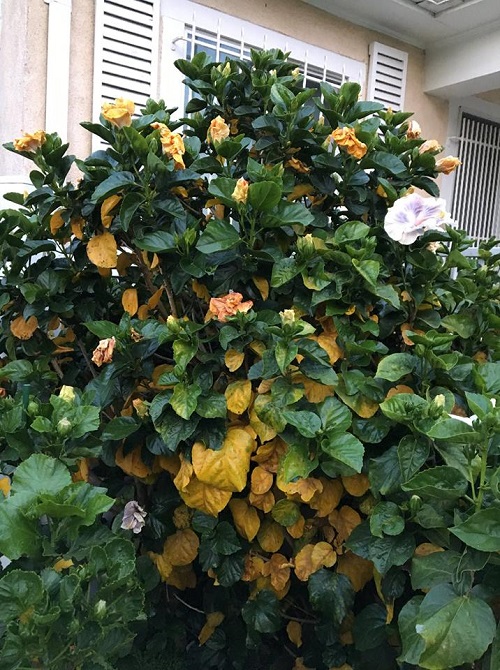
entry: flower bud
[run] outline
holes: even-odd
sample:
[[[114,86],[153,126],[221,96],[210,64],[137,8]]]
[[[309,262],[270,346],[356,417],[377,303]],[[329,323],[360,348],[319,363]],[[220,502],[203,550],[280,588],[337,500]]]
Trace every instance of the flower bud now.
[[[413,515],[417,514],[420,510],[422,506],[422,499],[417,495],[412,495],[409,502],[409,506],[410,510]]]
[[[58,421],[56,429],[59,435],[63,437],[67,436],[71,430],[72,428],[72,424],[70,420],[66,418],[63,418]]]
[[[69,403],[73,403],[75,399],[75,392],[74,387],[66,385],[63,385],[59,393],[59,397],[65,401]]]
[[[419,147],[419,154],[428,153],[437,153],[441,151],[443,147],[441,145],[437,140],[433,139],[427,140]]]
[[[448,156],[443,158],[436,161],[436,171],[443,174],[447,175],[454,171],[456,168],[462,164],[460,160],[456,157],[452,156]]]
[[[297,237],[297,248],[300,255],[305,258],[309,258],[313,255],[315,251],[315,247],[313,238],[312,234],[308,233],[302,237]]]
[[[284,310],[279,313],[282,323],[283,326],[295,324],[296,320],[296,316],[294,310],[292,309],[288,309]]]
[[[102,620],[105,616],[106,615],[107,605],[106,601],[101,599],[95,604],[94,609],[94,614],[97,619]]]

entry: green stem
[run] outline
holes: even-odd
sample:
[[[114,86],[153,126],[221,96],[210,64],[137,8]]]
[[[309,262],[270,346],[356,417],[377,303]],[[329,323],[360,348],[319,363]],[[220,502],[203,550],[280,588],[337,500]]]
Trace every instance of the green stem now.
[[[484,446],[481,451],[481,462],[480,477],[478,495],[477,494],[475,509],[477,513],[482,507],[486,485],[487,460],[488,454],[488,444],[485,448]]]

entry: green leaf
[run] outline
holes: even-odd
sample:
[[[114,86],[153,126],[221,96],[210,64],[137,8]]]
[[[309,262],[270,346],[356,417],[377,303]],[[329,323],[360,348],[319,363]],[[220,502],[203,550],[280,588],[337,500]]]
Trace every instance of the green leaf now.
[[[297,428],[298,432],[306,438],[311,438],[315,436],[321,428],[321,420],[314,412],[302,410],[285,410],[282,414],[287,422]]]
[[[319,405],[319,415],[321,419],[323,428],[326,431],[343,431],[348,429],[351,424],[352,416],[348,407],[342,403],[337,398],[331,397],[327,397],[321,405]]]
[[[279,464],[279,469],[280,477],[287,483],[300,478],[307,478],[312,471],[318,466],[318,459],[311,460],[306,440],[300,444],[288,444],[287,449]]]
[[[378,503],[374,508],[369,518],[370,528],[371,534],[382,539],[386,535],[394,536],[398,535],[404,530],[405,524],[399,507],[394,502],[384,501]]]
[[[147,156],[149,151],[149,146],[147,141],[134,127],[130,126],[123,126],[122,131],[130,144],[132,148],[138,157],[144,160]]]
[[[417,621],[417,631],[424,641],[425,647],[419,659],[419,665],[427,670],[441,670],[474,662],[483,655],[495,636],[496,626],[494,615],[488,604],[471,594],[458,597],[451,585],[443,584],[435,587],[426,595],[420,606]]]
[[[177,414],[184,419],[188,420],[196,409],[198,402],[198,398],[202,391],[201,387],[197,384],[190,384],[183,382],[179,382],[174,388],[173,394],[170,399],[170,404]]]
[[[414,370],[418,360],[416,357],[408,353],[396,353],[387,356],[382,359],[378,365],[376,375],[377,377],[391,381],[397,381]]]
[[[246,624],[252,629],[260,633],[273,633],[277,631],[281,628],[282,622],[279,606],[279,602],[274,592],[264,589],[258,592],[255,598],[246,602],[242,609],[242,617]]]
[[[380,404],[380,408],[385,416],[393,420],[403,423],[409,423],[413,420],[419,418],[427,408],[428,404],[426,400],[414,394],[398,394],[386,400]]]
[[[500,551],[500,508],[492,507],[474,513],[467,520],[460,524],[451,528],[450,531],[452,533],[466,544],[480,551],[491,552]]]
[[[368,154],[364,161],[367,165],[384,170],[395,176],[401,176],[406,173],[407,169],[404,163],[395,155],[380,151],[376,151]]]
[[[15,472],[12,485],[12,494],[16,494],[20,492],[31,496],[33,500],[39,495],[45,493],[57,493],[63,489],[71,483],[71,476],[68,468],[59,461],[43,454],[33,454],[25,461],[18,466]]]
[[[130,172],[125,171],[121,172],[116,172],[99,184],[92,195],[90,202],[97,203],[114,194],[121,190],[125,187],[135,183],[135,176]]]
[[[398,660],[402,663],[405,662],[411,665],[417,665],[422,652],[425,647],[425,643],[416,630],[418,615],[423,596],[415,596],[404,605],[399,615],[398,622],[402,645],[402,651]]]
[[[276,361],[281,372],[285,374],[287,369],[289,365],[294,359],[297,355],[298,351],[298,346],[295,342],[291,342],[287,343],[280,339],[276,344],[275,349],[275,355]]]
[[[424,556],[417,556],[412,559],[411,572],[411,581],[413,589],[429,589],[439,584],[446,583],[453,583],[455,572],[459,567],[461,556],[458,552],[450,550],[445,551],[440,551]]]
[[[340,245],[353,241],[365,238],[370,231],[370,227],[362,222],[356,221],[348,221],[337,228],[334,237],[335,242]]]
[[[173,346],[173,350],[176,367],[181,375],[184,372],[188,364],[195,355],[198,349],[198,344],[196,340],[190,340],[188,341],[179,339],[174,341]]]
[[[366,651],[377,648],[385,642],[387,637],[386,627],[387,613],[384,607],[378,604],[373,603],[364,608],[358,615],[355,620],[353,628],[353,633],[355,648],[359,651]]]
[[[218,177],[211,181],[208,188],[209,193],[218,199],[224,204],[230,207],[234,207],[235,203],[232,194],[236,186],[236,180],[225,177]]]
[[[477,365],[474,370],[474,378],[483,393],[488,395],[500,393],[500,362],[487,362],[479,365]]]
[[[13,570],[0,579],[0,621],[7,623],[18,618],[24,613],[41,602],[45,595],[42,581],[39,575],[34,572],[23,570]]]
[[[372,491],[377,497],[394,493],[401,487],[401,474],[399,466],[397,448],[392,446],[378,457],[369,461],[369,469],[368,474]]]
[[[440,500],[454,500],[464,495],[468,487],[468,483],[464,476],[457,470],[448,466],[437,466],[418,473],[407,482],[402,485],[402,489],[410,493],[416,494],[422,497]]]
[[[294,225],[296,224],[307,226],[314,222],[314,215],[301,203],[295,203],[284,201],[280,201],[274,210],[266,215],[262,220],[262,225],[267,228],[274,228]]]
[[[367,281],[370,286],[375,287],[377,279],[380,272],[380,264],[378,261],[368,260],[364,260],[360,261],[354,258],[353,257],[352,262],[354,267],[363,278]]]
[[[464,311],[459,314],[452,314],[444,317],[441,321],[441,325],[447,330],[453,333],[457,333],[462,339],[468,339],[477,332],[477,317]]]
[[[397,452],[401,473],[401,477],[403,482],[407,481],[416,474],[425,463],[429,455],[430,449],[428,442],[411,435],[402,438],[397,448]]]
[[[248,190],[248,203],[255,211],[269,211],[275,207],[279,202],[281,198],[282,192],[281,188],[275,182],[267,181],[264,181],[250,184]]]
[[[88,330],[99,338],[104,339],[109,338],[114,336],[116,337],[119,333],[119,326],[112,322],[104,320],[100,320],[98,321],[90,321],[83,324]]]
[[[285,498],[277,502],[271,510],[271,514],[274,520],[281,525],[287,527],[292,525],[300,519],[301,515],[299,506],[291,500]]]
[[[136,238],[135,241],[136,245],[141,249],[152,252],[161,253],[175,249],[176,245],[173,235],[166,231],[160,231],[151,232],[146,234],[141,238]]]
[[[383,575],[387,573],[392,566],[400,566],[410,559],[414,552],[415,548],[415,541],[412,535],[408,533],[404,533],[394,537],[374,538],[370,531],[369,522],[365,520],[354,529],[347,540],[346,547],[356,554],[373,562],[377,570]]]
[[[105,425],[102,435],[102,440],[120,440],[125,438],[137,431],[139,427],[139,425],[133,417],[118,417],[113,419]]]
[[[347,614],[353,606],[355,593],[350,581],[345,575],[322,568],[310,576],[308,583],[308,589],[310,602],[314,610],[319,611],[325,619],[337,627],[341,624]]]
[[[292,256],[292,257],[280,259],[276,261],[272,268],[271,285],[273,287],[279,287],[287,283],[297,275],[302,270],[301,265],[297,262],[296,258]]]
[[[446,440],[462,444],[476,443],[481,440],[481,435],[475,431],[473,427],[458,419],[450,418],[446,418],[438,421],[426,431],[426,434],[433,439]]]
[[[217,580],[223,588],[228,588],[240,581],[245,569],[245,560],[244,555],[238,553],[224,558],[219,566],[215,569]]]
[[[31,493],[17,493],[16,495],[0,501],[0,553],[12,560],[19,559],[22,555],[35,556],[40,552],[41,538],[38,532],[38,519],[27,519],[25,512],[33,501]]]
[[[205,418],[225,418],[227,414],[227,402],[225,396],[222,394],[214,392],[208,393],[210,394],[199,397],[196,409],[197,414]]]
[[[240,241],[240,236],[234,226],[223,218],[222,220],[211,220],[207,225],[200,237],[197,244],[197,249],[204,254],[212,254],[229,249],[237,245]]]
[[[363,467],[364,447],[360,440],[350,433],[345,433],[334,431],[328,432],[321,442],[321,448],[323,452],[333,459],[352,468],[355,472],[360,473]]]
[[[497,670],[497,668],[500,668],[500,626],[499,624],[493,643],[491,653],[490,666],[488,670]]]
[[[15,382],[23,381],[29,377],[33,372],[33,367],[31,362],[27,360],[16,360],[6,364],[2,369],[1,367],[1,375],[3,379],[9,379]]]

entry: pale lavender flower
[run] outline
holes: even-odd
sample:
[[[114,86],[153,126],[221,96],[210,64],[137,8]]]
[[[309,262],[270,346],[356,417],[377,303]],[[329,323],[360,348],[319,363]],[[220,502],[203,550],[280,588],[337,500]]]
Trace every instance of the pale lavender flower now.
[[[394,240],[404,245],[412,244],[422,234],[430,230],[445,230],[446,225],[452,225],[453,221],[445,209],[445,200],[431,197],[423,197],[415,192],[396,200],[394,204],[388,211],[384,221],[384,228],[387,234]]]
[[[132,500],[125,504],[121,528],[127,530],[131,530],[136,534],[140,533],[145,524],[145,518],[147,514],[143,508],[139,505],[137,501]]]

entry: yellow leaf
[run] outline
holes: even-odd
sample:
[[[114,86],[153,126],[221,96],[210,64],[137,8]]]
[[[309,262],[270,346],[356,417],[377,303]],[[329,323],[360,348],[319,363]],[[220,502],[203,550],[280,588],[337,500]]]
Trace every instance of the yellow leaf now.
[[[207,614],[207,620],[202,629],[198,637],[199,643],[201,645],[205,644],[212,635],[216,629],[222,622],[224,619],[224,613],[216,611],[211,613]]]
[[[81,481],[88,482],[89,476],[89,459],[85,458],[81,458],[78,462],[78,470],[72,474],[72,481],[75,482]]]
[[[338,510],[334,510],[328,517],[330,524],[334,527],[337,532],[334,545],[341,554],[343,543],[347,540],[351,533],[361,522],[361,517],[355,510],[348,506],[344,506]]]
[[[53,569],[57,572],[60,572],[74,565],[72,560],[71,559],[67,559],[67,560],[61,558],[53,565]]]
[[[304,535],[305,523],[305,518],[301,515],[295,523],[287,527],[287,532],[295,539],[299,539]]]
[[[164,289],[165,288],[161,287],[156,291],[154,292],[147,302],[147,307],[150,309],[155,309],[158,305],[162,296]]]
[[[260,518],[255,508],[248,505],[244,500],[233,498],[229,503],[229,507],[232,514],[235,527],[239,534],[244,538],[251,542],[255,537],[260,527]]]
[[[141,305],[138,310],[137,315],[138,319],[142,321],[146,320],[148,317],[149,313],[149,309],[147,305]]]
[[[64,226],[65,222],[62,215],[65,210],[58,210],[53,213],[50,219],[50,230],[52,235],[55,235],[60,228]]]
[[[122,304],[124,311],[128,313],[131,317],[135,315],[139,307],[137,289],[133,288],[129,288],[124,291],[122,298]]]
[[[342,476],[342,482],[347,492],[351,495],[357,497],[363,496],[370,488],[370,483],[367,475],[363,474],[356,474],[351,476]]]
[[[195,279],[192,282],[192,289],[196,296],[202,300],[208,303],[210,302],[211,296],[206,286],[202,284]]]
[[[337,343],[336,339],[337,337],[337,331],[327,332],[322,333],[318,336],[311,338],[316,340],[319,345],[327,352],[329,359],[330,364],[334,365],[333,364],[343,356],[343,351]]]
[[[82,240],[83,238],[83,232],[85,224],[85,220],[80,216],[76,216],[78,217],[71,218],[70,224],[72,233],[77,239]]]
[[[109,227],[112,221],[113,217],[108,215],[121,200],[121,196],[115,194],[115,195],[110,196],[104,200],[101,206],[101,221],[104,227]]]
[[[255,446],[255,442],[247,432],[240,428],[233,427],[228,430],[221,449],[216,451],[205,447],[202,443],[194,443],[192,450],[192,461],[195,474],[200,481],[226,491],[241,491],[245,488],[247,480],[247,474],[249,470],[251,454]]]
[[[359,393],[352,395],[348,395],[343,390],[338,387],[335,388],[336,393],[349,408],[353,409],[361,418],[370,418],[379,410],[379,405],[374,401]]]
[[[191,565],[186,566],[176,566],[172,567],[169,573],[164,580],[166,583],[180,590],[184,590],[187,588],[194,588],[196,585],[196,575]]]
[[[422,557],[427,556],[433,553],[439,552],[443,552],[444,550],[443,548],[437,545],[430,543],[422,543],[415,548],[414,556],[418,557]]]
[[[257,538],[258,541],[263,550],[272,553],[279,551],[284,541],[284,531],[281,525],[271,520],[267,519],[262,524],[258,533]]]
[[[160,468],[167,471],[175,477],[178,473],[180,468],[180,461],[179,456],[175,455],[170,456],[160,456],[156,459]]]
[[[281,438],[277,437],[258,447],[256,454],[251,458],[269,472],[276,473],[278,470],[279,464],[282,457],[287,451],[287,445]]]
[[[297,657],[295,660],[294,666],[293,666],[292,670],[316,670],[313,668],[311,668],[305,665],[302,657]]]
[[[149,556],[155,565],[161,577],[162,581],[167,581],[166,580],[172,572],[173,567],[169,561],[165,558],[163,554],[158,554],[154,552],[148,552]]]
[[[168,537],[164,545],[163,556],[169,561],[172,566],[182,566],[191,564],[198,554],[199,542],[198,536],[191,528],[179,530],[173,535]]]
[[[251,478],[251,491],[255,494],[265,494],[272,487],[274,478],[272,473],[260,466],[258,466],[252,471]]]
[[[123,252],[118,255],[117,262],[117,270],[119,275],[122,276],[126,274],[127,268],[133,264],[136,259],[135,255],[131,253]]]
[[[9,477],[7,476],[1,476],[0,481],[0,490],[4,496],[5,497],[7,497],[10,491],[11,487],[11,482]]]
[[[363,589],[366,584],[373,578],[373,563],[349,551],[348,551],[343,554],[338,556],[337,572],[348,577],[351,582],[353,589],[357,592]]]
[[[265,278],[257,276],[253,276],[252,281],[259,291],[263,300],[267,300],[269,293],[269,282]]]
[[[210,515],[215,516],[226,507],[232,495],[232,492],[222,490],[204,483],[193,477],[187,486],[179,491],[181,497],[187,506],[204,512]]]
[[[181,452],[180,456],[180,466],[173,481],[174,484],[179,491],[180,492],[184,491],[191,481],[193,477],[194,471],[192,463],[186,459]]]
[[[302,384],[304,387],[304,394],[308,401],[315,404],[322,402],[327,397],[334,395],[333,387],[322,384],[321,383],[310,379],[299,373],[294,373],[292,377],[294,384]]]
[[[397,385],[397,386],[390,388],[387,394],[385,399],[388,399],[396,395],[401,394],[414,394],[414,392],[412,388],[406,385]]]
[[[314,192],[314,188],[311,184],[307,184],[303,183],[304,184],[296,184],[291,193],[287,197],[287,201],[294,201],[306,195],[312,194]]]
[[[321,477],[320,480],[323,486],[322,491],[317,491],[309,502],[309,506],[313,509],[317,510],[316,516],[321,518],[326,517],[335,509],[336,509],[342,497],[343,491],[343,487],[341,482],[338,478],[333,480]]]
[[[150,468],[144,464],[141,458],[141,449],[140,445],[125,455],[123,453],[123,447],[120,446],[115,455],[115,464],[119,467],[127,474],[131,476],[135,476],[140,478],[144,478],[151,474]]]
[[[234,413],[240,415],[247,409],[250,404],[252,397],[252,388],[251,381],[247,379],[234,382],[228,385],[225,391],[225,395],[227,402],[227,406],[229,411]]]
[[[295,573],[298,579],[306,582],[311,575],[323,567],[332,567],[337,560],[337,556],[331,545],[326,542],[319,542],[316,544],[308,544],[303,547],[295,557]]]
[[[271,511],[275,504],[275,499],[274,494],[270,491],[263,494],[255,494],[252,492],[249,493],[249,500],[250,504],[267,514]]]
[[[38,327],[38,321],[36,316],[32,315],[26,321],[22,315],[20,315],[10,323],[10,329],[12,334],[17,338],[22,340],[26,340],[30,339]]]
[[[90,261],[99,268],[109,269],[111,268],[115,268],[117,264],[117,244],[113,235],[107,231],[102,234],[96,235],[88,242],[87,249],[87,255]]]
[[[245,568],[241,578],[242,581],[250,582],[256,580],[262,573],[265,561],[262,557],[252,554],[247,554],[245,557]]]
[[[259,438],[261,442],[267,442],[273,439],[277,434],[275,429],[261,421],[258,417],[253,406],[249,413],[249,419],[251,427],[254,429]]]
[[[262,571],[263,576],[270,577],[270,581],[271,585],[275,591],[281,591],[285,589],[290,578],[290,569],[291,565],[286,557],[281,554],[276,553],[271,556],[270,560],[264,563]]]
[[[225,354],[224,359],[226,367],[232,372],[236,371],[242,364],[244,360],[245,356],[244,352],[239,352],[234,349],[228,349]]]
[[[321,493],[323,489],[323,483],[318,479],[311,477],[299,479],[295,482],[285,483],[283,479],[278,475],[276,482],[278,488],[289,496],[293,496],[295,495],[299,496],[300,500],[307,503],[313,498],[316,493]]]
[[[107,278],[111,277],[111,270],[110,268],[106,268],[98,267],[98,271],[99,275],[105,278]]]
[[[289,621],[286,628],[286,631],[290,641],[299,648],[302,646],[302,627],[300,623],[296,621]]]

